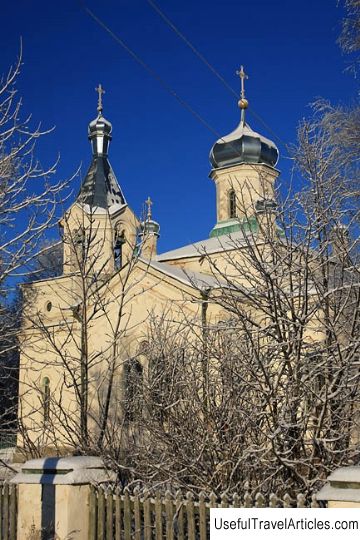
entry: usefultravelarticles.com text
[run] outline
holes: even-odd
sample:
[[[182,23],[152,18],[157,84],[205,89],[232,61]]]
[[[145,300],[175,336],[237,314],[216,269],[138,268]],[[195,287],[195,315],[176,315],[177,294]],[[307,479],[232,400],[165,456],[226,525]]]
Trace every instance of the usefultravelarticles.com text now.
[[[338,508],[334,509],[320,508],[315,509],[309,508],[305,509],[297,508],[270,508],[254,509],[219,508],[210,510],[210,540],[254,539],[252,538],[271,540],[282,536],[286,538],[290,533],[292,540],[303,538],[305,532],[307,539],[313,535],[317,540],[326,539],[345,539],[358,538],[360,531],[360,513],[359,509]]]

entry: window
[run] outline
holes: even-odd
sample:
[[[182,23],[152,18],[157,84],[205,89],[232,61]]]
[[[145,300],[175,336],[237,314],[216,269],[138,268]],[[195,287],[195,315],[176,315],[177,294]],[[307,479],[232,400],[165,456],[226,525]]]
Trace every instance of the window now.
[[[139,361],[132,359],[124,365],[124,410],[125,420],[128,422],[134,421],[138,415],[142,413],[143,376],[143,368]]]
[[[43,418],[44,424],[45,426],[48,422],[50,417],[50,380],[48,377],[44,377],[42,383],[43,413]]]
[[[74,233],[72,238],[73,244],[74,256],[73,261],[73,265],[75,268],[75,270],[79,270],[86,257],[86,251],[85,232],[83,228],[81,227]]]
[[[114,251],[114,257],[115,269],[117,270],[121,269],[121,268],[123,264],[122,257],[123,259],[123,246],[125,242],[125,234],[123,230],[121,233],[117,231],[115,234]]]
[[[149,358],[148,371],[148,393],[147,397],[148,401],[147,408],[152,419],[160,423],[165,430],[167,429],[169,420],[171,413],[172,404],[183,398],[182,393],[182,380],[186,371],[186,366],[185,353],[183,347],[178,346],[176,350],[168,351],[168,354],[160,351],[158,355],[154,354]],[[173,384],[175,380],[177,384]]]
[[[229,197],[229,218],[236,218],[237,209],[236,206],[237,206],[236,202],[236,198],[235,189],[234,191],[233,189],[229,191],[228,199]]]
[[[149,342],[146,340],[144,340],[140,342],[138,349],[138,355],[141,355],[146,356],[148,352],[149,346]]]

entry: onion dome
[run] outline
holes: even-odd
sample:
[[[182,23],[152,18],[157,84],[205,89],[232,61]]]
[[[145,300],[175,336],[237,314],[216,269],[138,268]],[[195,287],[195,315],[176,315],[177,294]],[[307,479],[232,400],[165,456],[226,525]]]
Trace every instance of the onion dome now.
[[[145,220],[141,224],[141,229],[140,236],[144,237],[150,235],[148,236],[153,236],[160,237],[160,225],[156,221],[152,219],[152,214],[151,207],[153,203],[149,196],[145,203],[147,207],[147,216]]]
[[[151,219],[145,221],[141,223],[141,235],[154,235],[159,237],[160,235],[160,224],[155,221]]]
[[[221,138],[215,143],[210,152],[210,161],[213,167],[217,168],[234,165],[242,163],[262,163],[274,167],[278,161],[279,153],[277,147],[272,141],[253,131],[247,123],[241,121],[237,128],[228,135]]]
[[[99,112],[97,118],[90,122],[88,129],[88,137],[92,145],[92,161],[88,171],[84,179],[79,193],[76,200],[82,204],[87,204],[93,210],[115,212],[127,204],[121,189],[107,157],[111,139],[112,125],[102,114],[102,95],[104,92],[100,84],[96,90],[99,94],[97,111]]]
[[[241,96],[238,105],[241,110],[241,117],[240,122],[236,129],[229,134],[219,139],[213,146],[210,152],[210,161],[214,169],[245,163],[256,163],[265,164],[274,167],[278,161],[279,153],[275,143],[254,131],[250,127],[245,120],[245,112],[248,107],[248,102],[245,97],[244,86],[244,79],[247,77],[241,65],[241,70],[237,72],[241,79]]]

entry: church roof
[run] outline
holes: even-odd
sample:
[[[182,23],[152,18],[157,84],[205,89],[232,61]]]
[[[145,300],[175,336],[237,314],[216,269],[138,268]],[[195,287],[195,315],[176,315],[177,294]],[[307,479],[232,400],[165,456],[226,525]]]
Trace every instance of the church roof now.
[[[98,114],[96,118],[90,122],[88,129],[88,137],[92,146],[92,161],[87,173],[83,181],[78,195],[76,201],[87,206],[93,211],[109,211],[109,213],[115,212],[127,204],[124,196],[109,162],[108,157],[108,151],[110,142],[112,138],[112,124],[103,116],[102,97],[104,91],[100,84],[97,90],[99,94],[98,109]]]
[[[226,284],[210,275],[188,270],[165,263],[156,261],[150,261],[142,258],[140,259],[152,268],[187,285],[200,290],[211,288],[226,287]]]
[[[207,239],[172,250],[159,255],[155,258],[158,262],[191,257],[200,257],[201,255],[214,253],[233,250],[238,248],[240,243],[244,245],[249,241],[245,240],[242,230],[228,235],[224,235],[220,237],[215,237]]]
[[[277,147],[272,141],[252,130],[245,120],[241,120],[236,129],[229,134],[218,139],[212,148],[210,154],[210,162],[214,168],[225,167],[242,163],[263,163],[274,167],[278,161],[279,153]]]
[[[121,206],[126,205],[126,200],[120,187],[110,164],[106,156],[94,155],[91,164],[82,184],[77,200],[83,204],[88,204],[91,208],[96,207],[111,210],[113,206]]]

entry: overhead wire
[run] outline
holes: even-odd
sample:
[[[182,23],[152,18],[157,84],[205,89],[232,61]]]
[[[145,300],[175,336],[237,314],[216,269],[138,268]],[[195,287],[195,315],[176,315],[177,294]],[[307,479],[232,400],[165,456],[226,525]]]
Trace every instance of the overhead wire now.
[[[219,139],[217,140],[225,141],[222,135],[206,120],[184,99],[152,68],[121,38],[112,30],[108,27],[106,23],[101,19],[81,1],[81,5],[85,12],[120,45],[121,45],[128,54],[144,69],[171,95],[207,129]],[[239,156],[241,155],[232,142],[227,142]]]
[[[175,25],[161,10],[157,4],[151,0],[146,0],[148,4],[152,7],[165,22],[184,42],[192,51],[207,67],[237,99],[239,98],[238,92],[235,91],[231,86],[212,65],[195,47],[186,37]]]
[[[96,15],[85,5],[83,3],[83,8],[92,19],[101,27],[119,44],[124,48],[129,55],[149,73],[152,77],[156,79],[163,88],[171,95],[211,132],[217,137],[221,138],[217,130],[210,125],[198,112],[171,87],[165,80],[125,43],[125,41],[116,34]]]
[[[228,91],[238,99],[239,95],[225,79],[207,59],[197,49],[191,42],[179,29],[164,13],[156,3],[152,0],[146,0],[150,6],[164,21],[175,33],[191,50],[218,79],[225,87]],[[261,116],[256,113],[252,107],[248,107],[249,112],[284,146],[286,152],[288,152],[286,144],[261,117]]]

